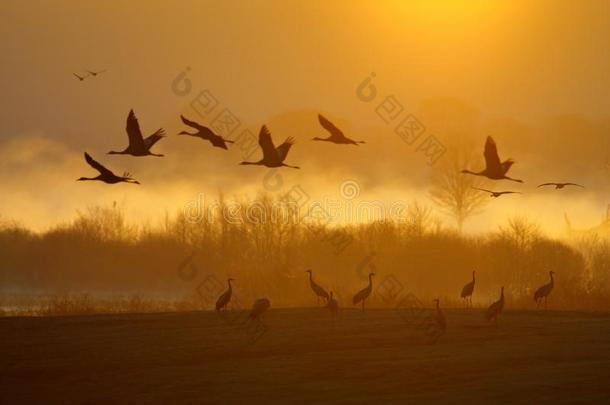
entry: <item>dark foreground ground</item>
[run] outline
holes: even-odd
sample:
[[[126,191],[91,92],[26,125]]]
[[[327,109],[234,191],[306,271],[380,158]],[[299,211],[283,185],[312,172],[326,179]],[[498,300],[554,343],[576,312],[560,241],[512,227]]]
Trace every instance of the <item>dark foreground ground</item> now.
[[[241,403],[466,403],[470,404],[485,403],[610,403],[610,313],[511,311],[504,313],[498,327],[484,323],[481,310],[447,310],[448,331],[434,343],[432,338],[391,310],[372,310],[364,314],[346,309],[333,326],[328,314],[320,308],[269,310],[263,325],[244,326],[241,318],[220,319],[214,312],[188,313],[116,315],[46,318],[0,318],[0,403]]]

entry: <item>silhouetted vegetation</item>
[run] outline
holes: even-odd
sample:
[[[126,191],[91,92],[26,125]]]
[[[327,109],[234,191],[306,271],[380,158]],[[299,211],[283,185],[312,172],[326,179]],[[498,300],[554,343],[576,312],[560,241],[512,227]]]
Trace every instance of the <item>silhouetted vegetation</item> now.
[[[477,284],[473,297],[474,306],[486,306],[497,297],[500,286],[506,286],[506,308],[534,307],[533,292],[548,280],[549,269],[556,272],[556,285],[549,299],[549,308],[607,308],[610,301],[610,251],[607,241],[593,238],[568,241],[550,239],[528,218],[511,218],[495,232],[478,236],[465,236],[441,226],[430,208],[417,203],[411,204],[403,222],[382,221],[366,224],[332,227],[306,220],[300,221],[294,211],[265,194],[252,201],[225,201],[222,197],[214,208],[207,208],[199,220],[194,221],[181,212],[157,226],[130,225],[119,206],[95,207],[79,213],[72,222],[56,226],[43,233],[34,233],[12,222],[0,221],[0,273],[3,314],[29,312],[47,314],[210,309],[217,290],[201,288],[212,280],[226,290],[226,279],[233,276],[235,301],[248,308],[256,297],[268,296],[275,307],[314,305],[316,299],[309,287],[306,269],[314,269],[317,283],[334,293],[341,306],[351,308],[350,299],[366,282],[370,266],[377,272],[370,306],[391,306],[400,295],[393,291],[384,296],[380,285],[392,274],[402,285],[401,294],[412,292],[426,303],[439,296],[446,307],[462,305],[459,298],[460,289],[470,278],[473,270],[477,270]],[[232,211],[231,220],[223,219],[222,212]]]

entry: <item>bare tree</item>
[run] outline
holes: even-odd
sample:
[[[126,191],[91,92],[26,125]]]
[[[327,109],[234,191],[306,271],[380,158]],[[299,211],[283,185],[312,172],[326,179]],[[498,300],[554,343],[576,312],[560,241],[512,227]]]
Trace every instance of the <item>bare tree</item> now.
[[[443,212],[451,217],[455,220],[459,232],[462,232],[464,222],[470,217],[480,212],[480,210],[489,200],[489,196],[476,190],[472,187],[481,187],[483,180],[477,177],[465,175],[459,172],[465,168],[472,165],[475,160],[470,156],[462,158],[456,157],[453,159],[447,159],[447,163],[439,168],[433,178],[432,187],[430,191],[430,196],[432,200]]]

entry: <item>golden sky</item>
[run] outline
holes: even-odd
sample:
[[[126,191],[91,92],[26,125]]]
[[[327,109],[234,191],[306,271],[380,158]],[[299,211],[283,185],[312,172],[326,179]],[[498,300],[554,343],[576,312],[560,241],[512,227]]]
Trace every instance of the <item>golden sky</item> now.
[[[525,179],[524,196],[496,201],[469,224],[472,230],[493,228],[508,215],[526,212],[553,231],[563,230],[563,212],[569,212],[576,225],[594,226],[604,213],[609,189],[606,161],[610,128],[610,4],[605,1],[298,1],[124,1],[92,2],[82,1],[2,2],[0,37],[3,107],[0,111],[0,214],[41,230],[69,218],[91,204],[122,202],[134,218],[157,221],[165,211],[175,212],[199,194],[253,195],[262,189],[266,168],[238,166],[241,151],[213,149],[202,141],[174,136],[183,128],[177,116],[182,112],[204,123],[188,105],[199,90],[208,89],[219,101],[219,108],[228,108],[253,132],[267,122],[277,144],[292,134],[298,139],[287,160],[302,167],[301,171],[282,170],[285,186],[300,185],[314,198],[339,197],[339,187],[346,179],[358,182],[362,200],[426,200],[432,171],[421,154],[405,143],[377,115],[374,108],[382,98],[391,94],[449,148],[481,151],[486,135],[493,135],[503,156],[517,159],[511,174]],[[163,126],[169,135],[154,147],[166,158],[109,156],[104,153],[125,147],[125,118],[133,107],[145,134]],[[131,171],[143,186],[76,183],[75,178],[94,174],[82,159],[84,150],[116,172]],[[311,142],[311,137],[324,135],[316,120],[316,113],[323,112],[355,139],[366,139],[366,146],[342,147]],[[575,181],[587,184],[586,191],[555,194],[534,189],[543,181]],[[356,86],[373,71],[379,99],[367,104],[356,97]],[[188,66],[192,92],[182,97],[172,91],[172,81]],[[109,71],[80,83],[72,75],[88,69]],[[516,188],[510,183],[489,184],[496,189]]]

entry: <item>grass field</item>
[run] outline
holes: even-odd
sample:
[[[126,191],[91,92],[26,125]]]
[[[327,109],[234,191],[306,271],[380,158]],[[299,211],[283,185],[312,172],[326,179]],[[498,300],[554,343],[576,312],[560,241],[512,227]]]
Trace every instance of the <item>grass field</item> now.
[[[363,314],[356,310],[343,310],[334,324],[326,311],[320,308],[269,310],[256,333],[242,325],[242,319],[228,321],[208,312],[29,318],[0,318],[0,352],[2,375],[0,382],[0,403],[286,403],[526,403],[610,403],[610,312],[506,311],[497,326],[484,322],[482,310],[446,310],[448,329],[434,344],[392,310],[370,310]]]

